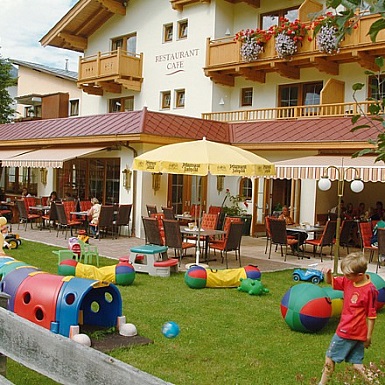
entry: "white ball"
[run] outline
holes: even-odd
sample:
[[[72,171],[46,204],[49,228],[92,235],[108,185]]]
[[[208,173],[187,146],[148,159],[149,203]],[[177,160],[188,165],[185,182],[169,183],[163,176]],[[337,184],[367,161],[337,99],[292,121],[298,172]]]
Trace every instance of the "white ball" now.
[[[91,345],[91,340],[88,335],[84,334],[77,334],[72,337],[72,340],[86,346],[90,347]]]
[[[119,334],[125,336],[133,336],[137,335],[137,329],[135,325],[131,323],[126,323],[122,324],[119,330]]]

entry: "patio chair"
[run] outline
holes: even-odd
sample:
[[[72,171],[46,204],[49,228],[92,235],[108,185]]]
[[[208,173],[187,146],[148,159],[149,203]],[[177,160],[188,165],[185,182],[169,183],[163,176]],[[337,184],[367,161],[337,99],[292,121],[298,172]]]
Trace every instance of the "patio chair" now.
[[[165,207],[161,206],[162,210],[165,219],[169,219],[174,220],[175,218],[175,212],[173,208],[174,207]]]
[[[326,223],[329,217],[329,214],[327,213],[325,214],[316,214],[316,221],[318,224],[323,226],[327,224]]]
[[[127,226],[127,231],[129,236],[129,225],[132,207],[132,204],[120,204],[117,210],[117,213],[116,220],[113,221],[113,225],[115,226],[116,230],[116,238],[118,238],[120,234],[121,227],[126,226]]]
[[[58,238],[59,231],[62,230],[65,234],[65,240],[67,237],[67,232],[69,228],[71,236],[73,236],[73,228],[82,225],[82,222],[79,220],[71,220],[73,219],[68,220],[67,215],[66,215],[63,203],[56,203],[56,210],[58,218],[57,221],[57,235],[56,235]]]
[[[146,204],[146,208],[148,216],[149,217],[151,217],[151,214],[156,214],[158,212],[157,209],[156,205],[150,205]]]
[[[319,255],[320,255],[321,262],[323,262],[323,255],[322,253],[323,247],[328,246],[330,247],[330,254],[332,257],[332,252],[335,239],[336,229],[336,221],[334,221],[328,220],[324,228],[323,232],[320,238],[308,240],[305,241],[305,245],[308,244],[313,246],[313,255],[315,258],[317,247],[318,247],[320,251]]]
[[[376,273],[378,273],[378,270],[381,266],[382,258],[384,258],[385,256],[385,230],[384,228],[380,228],[376,231],[378,231],[378,257],[376,267]]]
[[[31,229],[33,228],[32,225],[34,223],[41,220],[41,212],[40,214],[36,213],[29,213],[24,199],[20,199],[16,201],[16,202],[19,213],[19,217],[18,230],[20,224],[23,223],[25,224],[25,232],[27,229],[27,224],[30,223],[31,225]]]
[[[269,220],[270,234],[271,239],[269,245],[269,255],[268,259],[272,258],[271,257],[271,251],[272,245],[280,246],[281,252],[281,256],[284,257],[284,261],[286,261],[287,255],[287,250],[288,246],[294,249],[294,246],[298,246],[299,240],[290,236],[288,236],[286,228],[286,222],[283,220],[274,219],[270,218]],[[299,253],[299,248],[297,252]],[[299,259],[299,254],[298,256]]]
[[[184,242],[182,239],[182,235],[180,231],[180,225],[178,220],[173,220],[163,219],[163,225],[165,237],[165,246],[167,246],[174,249],[175,257],[179,259],[179,266],[181,263],[182,255],[186,255],[187,249],[192,248],[196,248],[196,243]]]
[[[372,246],[371,243],[371,239],[373,234],[372,230],[372,226],[370,222],[360,222],[359,225],[359,235],[360,235],[363,252],[365,255],[365,251],[369,251],[369,262],[373,261],[374,253],[378,251],[378,247]]]
[[[99,267],[99,255],[98,248],[95,246],[86,243],[81,240],[78,240],[78,241],[80,248],[80,260],[83,260],[84,265],[85,264],[93,264],[93,260],[95,257],[96,266]]]
[[[151,218],[155,218],[157,221],[158,226],[161,238],[163,243],[162,243],[164,246],[165,242],[165,236],[163,224],[164,214],[162,213],[152,213],[150,216]]]
[[[347,251],[348,255],[349,253],[349,246],[352,239],[352,231],[355,223],[354,220],[344,220],[342,223],[340,231],[340,246],[345,247],[346,247]]]
[[[114,238],[114,223],[113,225],[114,217],[114,211],[115,209],[113,205],[102,205],[101,208],[99,216],[98,224],[89,223],[89,226],[93,226],[93,227],[97,228],[97,232],[99,233],[99,242],[102,237],[102,233],[106,237],[109,230],[111,230],[112,238],[113,240]]]
[[[164,246],[164,243],[160,234],[160,232],[157,219],[155,218],[142,217],[142,218],[145,234],[146,243],[149,244]]]
[[[239,259],[239,265],[241,268],[241,256],[240,251],[241,241],[243,233],[243,222],[230,222],[228,233],[222,243],[210,243],[210,248],[220,251],[222,260],[222,264],[224,259],[226,264],[226,269],[228,269],[228,260],[227,253],[233,251],[235,252],[235,260]]]
[[[56,207],[56,203],[55,202],[51,202],[50,206],[50,210],[42,216],[42,220],[48,224],[47,226],[45,225],[43,226],[48,227],[48,228],[51,233],[51,226],[55,226],[57,219],[58,219]]]

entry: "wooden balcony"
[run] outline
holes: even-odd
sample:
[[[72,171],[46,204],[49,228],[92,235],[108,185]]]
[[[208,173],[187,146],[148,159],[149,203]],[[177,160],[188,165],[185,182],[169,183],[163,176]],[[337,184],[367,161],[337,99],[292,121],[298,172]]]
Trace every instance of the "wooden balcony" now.
[[[264,49],[257,60],[249,62],[242,60],[240,53],[241,43],[228,38],[213,40],[208,39],[207,44],[205,73],[213,82],[233,87],[235,77],[240,76],[253,81],[265,83],[267,73],[275,72],[286,78],[295,79],[300,79],[300,69],[312,67],[331,75],[337,76],[339,72],[339,64],[357,62],[365,69],[375,71],[379,70],[374,61],[376,57],[385,55],[385,31],[381,31],[378,35],[375,43],[371,42],[370,38],[367,34],[372,23],[381,18],[377,15],[370,15],[361,19],[358,24],[358,28],[353,30],[352,35],[346,35],[340,46],[340,51],[333,55],[327,55],[318,51],[315,40],[309,41],[305,38],[296,54],[287,59],[279,59],[275,51],[275,42],[272,38],[265,44]]]
[[[123,87],[129,90],[137,91],[141,91],[141,84],[143,80],[142,76],[143,58],[142,54],[139,55],[123,51],[119,49],[106,53],[98,53],[97,55],[81,58],[79,62],[79,78],[77,83],[78,87],[83,89],[86,93],[97,95],[103,95],[103,92],[121,93]]]
[[[340,117],[351,117],[355,115],[361,115],[365,114],[370,115],[369,109],[369,105],[374,104],[371,100],[357,103],[355,102],[313,105],[282,107],[245,110],[240,110],[220,112],[205,113],[201,114],[203,119],[227,122],[241,122],[260,121],[281,120],[321,118]]]

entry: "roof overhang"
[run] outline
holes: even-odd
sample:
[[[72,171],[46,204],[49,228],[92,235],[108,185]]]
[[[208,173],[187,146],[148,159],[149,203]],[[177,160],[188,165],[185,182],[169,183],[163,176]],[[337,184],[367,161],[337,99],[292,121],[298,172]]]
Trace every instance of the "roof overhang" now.
[[[347,180],[352,180],[357,177],[362,179],[365,182],[385,182],[385,164],[382,162],[375,162],[376,157],[372,156],[366,156],[354,158],[346,156],[329,155],[331,156],[316,155],[318,156],[312,156],[275,162],[276,174],[275,178],[282,179],[313,179],[317,180],[326,175],[332,180],[338,180],[340,176]],[[339,168],[339,172],[332,168],[325,170],[329,166],[333,166]],[[356,168],[357,174],[353,168]]]
[[[87,39],[109,19],[115,14],[126,15],[126,4],[128,0],[79,0],[67,13],[39,42],[44,46],[52,46],[80,52],[84,52],[87,47]]]
[[[38,94],[30,94],[28,95],[23,95],[15,97],[15,100],[20,104],[37,106],[42,104],[42,95]]]
[[[64,160],[65,161],[96,152],[104,149],[104,147],[88,147],[86,148],[47,148],[35,150],[25,153],[9,157],[2,162],[2,167],[21,167],[44,168],[62,168]]]

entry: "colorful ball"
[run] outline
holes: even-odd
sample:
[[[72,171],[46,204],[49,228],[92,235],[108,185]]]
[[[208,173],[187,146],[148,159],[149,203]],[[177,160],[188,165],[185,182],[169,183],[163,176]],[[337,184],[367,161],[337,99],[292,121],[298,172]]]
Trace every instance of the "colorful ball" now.
[[[78,263],[77,261],[72,259],[67,259],[69,260],[65,260],[61,261],[58,267],[58,273],[59,275],[68,276],[75,276],[76,267]]]
[[[248,265],[244,267],[244,269],[246,273],[246,277],[251,279],[254,280],[261,280],[261,272],[257,266],[252,265]]]
[[[172,321],[167,321],[169,322],[164,323],[162,327],[162,331],[163,335],[167,338],[174,338],[178,336],[180,332],[180,328],[179,328],[178,324]]]
[[[343,306],[343,291],[337,290],[335,290],[331,287],[323,287],[323,289],[328,297],[330,298],[332,307],[332,313],[331,315],[332,317],[341,315]]]
[[[383,308],[385,304],[385,281],[382,277],[375,273],[367,273],[370,277],[372,282],[378,291],[377,305],[376,309],[377,311]]]
[[[191,268],[186,271],[184,279],[185,279],[185,283],[191,288],[195,288],[197,289],[204,288],[206,287],[207,279],[207,272],[205,268],[197,265],[193,265]]]
[[[285,321],[292,330],[304,332],[316,332],[322,329],[328,322],[332,313],[332,307],[330,299],[321,287],[308,283],[304,283],[293,286],[286,292],[281,301],[281,313]]]
[[[131,285],[133,282],[135,278],[135,270],[132,264],[129,263],[127,258],[120,258],[118,263],[115,267],[115,272],[116,284],[121,285]]]

